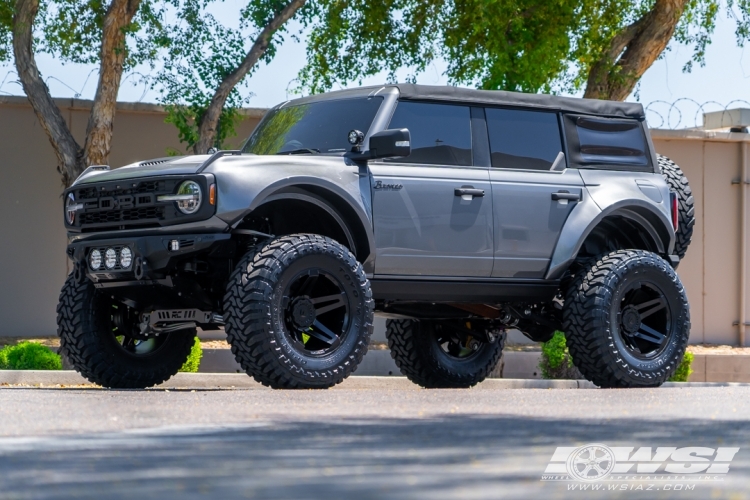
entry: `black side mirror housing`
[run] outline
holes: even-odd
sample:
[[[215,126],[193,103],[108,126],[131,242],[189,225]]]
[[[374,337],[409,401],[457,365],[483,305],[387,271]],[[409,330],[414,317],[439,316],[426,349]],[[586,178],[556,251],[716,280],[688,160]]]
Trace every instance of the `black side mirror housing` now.
[[[369,154],[369,159],[374,159],[394,157],[402,157],[409,156],[411,152],[410,131],[404,127],[403,129],[390,129],[382,131],[372,135],[369,140],[369,151],[365,154]]]

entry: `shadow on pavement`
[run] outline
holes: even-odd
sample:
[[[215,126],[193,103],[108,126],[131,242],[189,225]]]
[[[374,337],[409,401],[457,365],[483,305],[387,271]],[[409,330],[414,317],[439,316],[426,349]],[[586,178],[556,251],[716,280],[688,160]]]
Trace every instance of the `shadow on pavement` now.
[[[747,421],[711,421],[685,420],[677,422],[633,420],[589,421],[450,415],[432,419],[386,419],[267,422],[250,426],[157,429],[116,433],[38,438],[0,438],[0,498],[330,498],[568,498],[593,497],[593,493],[570,492],[566,483],[540,482],[541,476],[556,446],[577,446],[597,442],[612,446],[707,446],[740,446],[724,483],[696,484],[694,491],[681,491],[678,498],[745,498],[750,496],[750,427]],[[601,492],[596,498],[674,498],[674,492],[654,491]]]

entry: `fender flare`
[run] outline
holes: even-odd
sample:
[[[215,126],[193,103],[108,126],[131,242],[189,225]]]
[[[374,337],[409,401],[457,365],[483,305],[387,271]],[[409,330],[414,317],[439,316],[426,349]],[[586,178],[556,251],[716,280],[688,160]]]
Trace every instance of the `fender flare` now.
[[[273,194],[264,199],[263,203],[259,205],[259,207],[271,202],[281,200],[286,200],[293,199],[310,203],[322,209],[332,217],[340,227],[346,236],[347,244],[354,254],[357,255],[357,246],[351,233],[348,226],[336,209],[332,207],[323,199],[315,195],[303,192],[298,192],[290,190],[284,190],[284,192]]]
[[[560,279],[569,266],[577,256],[583,244],[592,232],[605,218],[615,216],[629,219],[647,233],[654,243],[659,254],[665,255],[671,252],[674,244],[674,232],[671,223],[664,214],[656,210],[647,202],[636,199],[626,199],[613,204],[602,210],[594,203],[585,203],[580,206],[581,212],[573,212],[563,228],[555,248],[545,279]],[[660,234],[659,227],[652,223],[647,216],[642,215],[645,211],[651,218],[657,220],[663,231]],[[585,220],[590,221],[582,227]]]
[[[261,206],[269,202],[285,199],[294,199],[311,203],[326,211],[341,227],[347,238],[349,244],[356,255],[360,252],[364,257],[363,265],[366,273],[372,273],[374,268],[375,246],[372,224],[362,201],[358,201],[351,193],[332,183],[326,182],[320,178],[308,176],[296,176],[279,180],[267,186],[255,196],[247,209],[230,224],[233,229],[237,227],[245,217]],[[339,204],[348,208],[351,212],[349,217],[336,207],[336,203],[330,200],[338,200]],[[366,244],[357,244],[356,229],[366,238]],[[369,176],[363,176],[366,182],[369,196]],[[350,223],[357,223],[360,228],[351,228]]]

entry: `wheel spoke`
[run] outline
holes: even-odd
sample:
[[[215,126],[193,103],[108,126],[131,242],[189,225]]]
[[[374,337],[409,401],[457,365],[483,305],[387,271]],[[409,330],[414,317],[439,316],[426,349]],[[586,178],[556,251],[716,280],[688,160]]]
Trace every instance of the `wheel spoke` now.
[[[318,320],[313,323],[313,329],[306,332],[310,335],[330,345],[334,343],[338,340],[338,336]]]
[[[333,310],[337,309],[346,305],[344,299],[345,295],[343,292],[339,294],[332,295],[311,299],[311,301],[314,305],[330,303],[330,304],[320,307],[316,307],[316,316],[319,316]]]
[[[666,337],[667,336],[653,329],[642,323],[641,324],[639,330],[633,336],[647,341],[653,343],[660,345],[665,341]]]
[[[312,271],[305,280],[296,295],[301,296],[310,295],[318,279],[319,275],[317,272]]]
[[[634,307],[639,311],[641,319],[643,319],[667,307],[666,300],[660,296],[659,298],[649,301],[643,303]]]

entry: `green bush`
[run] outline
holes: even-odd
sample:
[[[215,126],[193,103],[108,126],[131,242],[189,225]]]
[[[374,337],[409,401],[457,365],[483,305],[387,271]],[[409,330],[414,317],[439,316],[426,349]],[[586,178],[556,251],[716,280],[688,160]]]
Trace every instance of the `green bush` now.
[[[685,352],[684,356],[680,364],[674,373],[669,379],[670,382],[687,382],[690,376],[693,372],[691,366],[694,359],[694,355],[689,352]]]
[[[583,378],[573,364],[567,348],[564,333],[557,330],[549,341],[542,343],[542,356],[539,366],[543,379],[576,379]]]
[[[202,350],[200,341],[198,337],[195,337],[195,340],[188,358],[184,364],[179,371],[182,372],[189,372],[193,373],[197,372],[199,368],[202,355]]]
[[[60,356],[46,346],[36,343],[24,341],[18,344],[4,347],[0,352],[0,369],[13,370],[62,370],[62,364]]]

